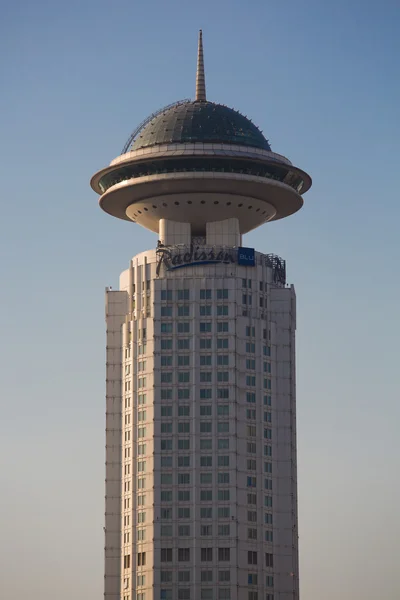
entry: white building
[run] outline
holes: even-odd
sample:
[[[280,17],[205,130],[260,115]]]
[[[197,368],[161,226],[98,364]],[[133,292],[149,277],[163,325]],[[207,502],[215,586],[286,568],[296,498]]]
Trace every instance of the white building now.
[[[311,178],[285,158],[272,152],[265,137],[249,120],[232,109],[206,101],[201,37],[200,33],[196,100],[180,102],[152,116],[133,133],[122,155],[92,178],[92,187],[101,195],[100,206],[112,215],[134,221],[158,233],[158,247],[135,256],[120,277],[120,290],[106,292],[107,362],[105,578],[105,600],[297,600],[299,596],[297,506],[295,356],[296,300],[293,287],[287,287],[284,261],[277,256],[261,254],[243,246],[242,235],[263,223],[290,215],[302,206],[302,195],[311,185]]]

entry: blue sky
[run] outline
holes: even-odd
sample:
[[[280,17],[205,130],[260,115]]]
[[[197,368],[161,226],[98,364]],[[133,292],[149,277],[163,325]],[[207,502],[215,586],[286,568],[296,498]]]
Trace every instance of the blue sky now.
[[[118,155],[133,128],[150,113],[171,102],[194,95],[197,31],[203,27],[208,98],[240,109],[261,127],[274,149],[313,175],[313,186],[300,213],[247,235],[246,244],[285,257],[298,297],[298,416],[301,588],[304,600],[392,599],[400,597],[397,561],[400,528],[397,508],[400,501],[398,432],[400,388],[397,378],[400,330],[398,314],[400,245],[399,240],[398,168],[400,127],[399,31],[400,7],[397,1],[343,0],[327,3],[315,0],[276,2],[226,0],[195,2],[149,0],[141,3],[122,1],[21,2],[8,5],[0,24],[0,144],[2,213],[0,223],[1,280],[4,286],[0,311],[1,359],[0,482],[1,491],[0,597],[15,600],[27,595],[32,600],[80,600],[102,596],[105,326],[104,321],[104,286],[115,285],[132,255],[157,243],[154,234],[101,213],[89,184],[90,176]]]

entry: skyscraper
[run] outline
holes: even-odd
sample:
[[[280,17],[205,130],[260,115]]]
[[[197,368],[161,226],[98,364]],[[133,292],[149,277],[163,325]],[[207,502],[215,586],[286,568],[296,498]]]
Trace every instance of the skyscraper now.
[[[260,253],[244,245],[242,236],[262,224],[289,216],[302,207],[302,194],[312,186],[310,177],[272,149],[263,134],[248,118],[228,107],[206,100],[202,39],[200,31],[195,101],[179,101],[150,116],[133,132],[119,157],[92,177],[91,186],[100,196],[100,207],[111,215],[143,226],[159,235],[154,248],[134,256],[120,278],[120,291],[106,290],[107,357],[106,378],[106,447],[105,600],[297,600],[299,596],[297,502],[295,350],[296,302],[294,287],[287,285],[285,261],[276,255]]]

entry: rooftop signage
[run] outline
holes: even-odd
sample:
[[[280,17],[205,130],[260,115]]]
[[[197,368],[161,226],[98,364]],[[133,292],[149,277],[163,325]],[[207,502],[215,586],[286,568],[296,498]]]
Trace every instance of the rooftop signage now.
[[[157,265],[157,276],[163,263],[167,270],[175,270],[179,268],[215,264],[230,264],[235,263],[240,265],[255,266],[255,254],[254,249],[246,248],[216,248],[188,247],[184,248],[174,247],[170,247],[159,245],[156,251],[158,260]]]

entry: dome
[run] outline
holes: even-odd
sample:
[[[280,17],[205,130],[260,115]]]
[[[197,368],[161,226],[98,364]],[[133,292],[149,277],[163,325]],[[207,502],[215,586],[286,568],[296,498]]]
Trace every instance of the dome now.
[[[270,151],[270,145],[260,130],[246,117],[237,111],[223,105],[205,101],[189,101],[176,104],[157,114],[151,120],[146,122],[136,134],[127,151],[140,149],[163,144],[208,143],[221,144],[235,144],[258,148]]]

